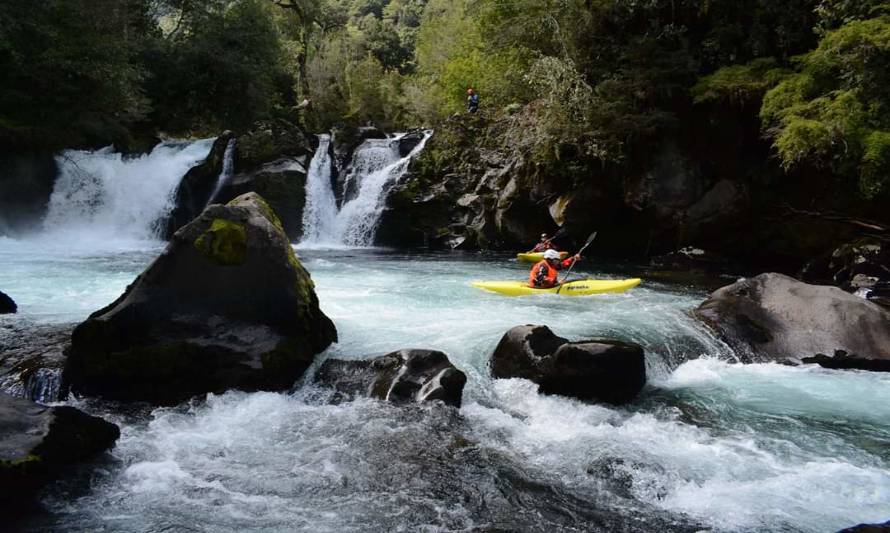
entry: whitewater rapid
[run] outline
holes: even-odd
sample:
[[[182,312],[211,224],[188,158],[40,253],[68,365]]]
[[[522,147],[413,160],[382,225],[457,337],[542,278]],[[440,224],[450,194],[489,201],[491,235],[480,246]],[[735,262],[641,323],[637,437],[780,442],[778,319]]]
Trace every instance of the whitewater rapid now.
[[[732,352],[687,314],[706,296],[703,290],[648,282],[625,294],[566,299],[546,295],[517,299],[481,292],[468,285],[471,279],[521,277],[525,269],[502,255],[456,254],[406,254],[382,250],[296,250],[313,276],[322,308],[336,322],[341,340],[323,355],[357,359],[411,346],[442,349],[469,378],[461,411],[429,406],[399,408],[369,399],[331,406],[306,378],[292,394],[230,392],[170,408],[125,408],[80,399],[71,402],[120,423],[123,436],[108,458],[80,470],[85,475],[56,485],[43,498],[49,513],[26,525],[31,529],[136,530],[293,531],[466,530],[492,528],[547,531],[578,530],[623,531],[833,531],[856,523],[887,520],[890,497],[890,375],[809,367],[731,364]],[[572,339],[605,337],[637,342],[645,346],[650,383],[637,401],[620,409],[541,395],[525,380],[491,380],[486,363],[501,335],[512,325],[546,323],[558,334]],[[32,260],[35,265],[54,256],[55,280],[38,281],[44,270],[29,274],[24,257],[16,278],[0,269],[0,288],[21,296],[23,316],[58,322],[76,321],[109,302],[154,256],[148,249],[76,255],[59,248]],[[115,289],[57,295],[49,314],[40,293],[22,289],[42,283],[76,287],[84,276]],[[636,271],[631,267],[610,267],[592,262],[582,268],[589,275],[623,277]],[[0,262],[7,264],[11,251],[25,245],[0,239]]]

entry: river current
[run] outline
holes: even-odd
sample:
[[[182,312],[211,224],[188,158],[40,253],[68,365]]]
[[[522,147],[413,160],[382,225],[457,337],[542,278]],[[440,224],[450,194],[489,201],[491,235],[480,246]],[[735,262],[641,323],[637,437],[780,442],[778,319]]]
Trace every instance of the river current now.
[[[626,294],[573,298],[546,296],[507,298],[471,288],[470,280],[523,278],[526,270],[505,255],[417,254],[368,249],[300,249],[296,250],[315,280],[322,309],[335,321],[341,341],[319,357],[362,358],[410,347],[441,349],[469,377],[460,411],[438,405],[398,407],[367,399],[331,406],[307,376],[291,393],[229,393],[199,398],[171,409],[113,405],[75,398],[67,402],[120,424],[123,436],[112,451],[44,491],[44,511],[21,526],[29,530],[104,531],[700,531],[827,531],[890,518],[890,374],[760,364],[734,365],[732,352],[687,314],[707,296],[704,289],[647,282]],[[0,287],[19,302],[20,314],[0,320],[73,323],[112,301],[163,248],[161,242],[107,239],[78,247],[76,240],[45,234],[20,240],[0,238]],[[618,408],[541,395],[525,380],[491,380],[486,361],[507,328],[526,323],[547,324],[558,334],[571,339],[604,337],[637,342],[646,348],[649,384],[635,403]],[[580,272],[600,277],[629,277],[641,273],[632,266],[603,266],[593,257]]]

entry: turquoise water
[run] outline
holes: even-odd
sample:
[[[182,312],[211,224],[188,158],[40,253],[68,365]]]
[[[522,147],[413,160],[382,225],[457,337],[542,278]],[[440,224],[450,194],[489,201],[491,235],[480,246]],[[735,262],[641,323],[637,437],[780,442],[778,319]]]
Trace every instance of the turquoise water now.
[[[82,476],[53,486],[43,497],[47,512],[26,527],[82,530],[319,531],[458,531],[500,528],[509,530],[692,531],[831,531],[860,522],[888,520],[890,510],[890,375],[799,367],[731,364],[732,352],[687,314],[707,295],[699,288],[647,283],[625,294],[570,298],[545,295],[512,299],[471,288],[470,280],[523,278],[527,268],[501,256],[470,254],[409,254],[380,250],[297,250],[315,280],[322,308],[336,322],[341,340],[322,356],[361,358],[409,347],[442,349],[469,378],[461,411],[434,406],[398,408],[367,399],[335,406],[325,405],[312,385],[304,383],[292,394],[230,392],[167,409],[120,408],[85,400],[71,402],[120,423],[124,435],[109,456],[82,470]],[[107,240],[101,243],[0,240],[0,288],[20,302],[22,315],[4,320],[77,321],[113,300],[161,249],[159,243]],[[491,380],[487,368],[488,357],[503,333],[513,325],[548,324],[557,334],[573,339],[604,337],[638,342],[646,348],[650,384],[635,403],[618,409],[541,395],[525,380]],[[600,266],[593,259],[580,272],[601,277],[632,277],[640,273],[630,266]]]

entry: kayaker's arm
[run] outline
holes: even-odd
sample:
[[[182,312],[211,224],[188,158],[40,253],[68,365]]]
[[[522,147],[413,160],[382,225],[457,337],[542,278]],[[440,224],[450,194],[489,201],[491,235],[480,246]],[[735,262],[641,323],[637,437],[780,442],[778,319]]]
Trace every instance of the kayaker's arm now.
[[[560,263],[560,269],[570,268],[572,265],[581,259],[580,255],[576,254],[576,255],[571,257],[564,260]]]

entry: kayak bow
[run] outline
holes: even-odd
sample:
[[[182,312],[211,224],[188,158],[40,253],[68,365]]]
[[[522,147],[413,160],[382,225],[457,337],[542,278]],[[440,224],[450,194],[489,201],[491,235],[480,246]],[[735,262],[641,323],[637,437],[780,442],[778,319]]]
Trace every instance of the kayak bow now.
[[[572,281],[562,284],[558,293],[559,287],[544,289],[539,289],[528,287],[527,283],[520,281],[475,281],[471,283],[474,287],[508,296],[519,296],[535,294],[558,294],[562,296],[579,296],[608,293],[619,293],[633,288],[641,283],[641,279],[637,278],[618,280],[602,280],[588,279]]]

